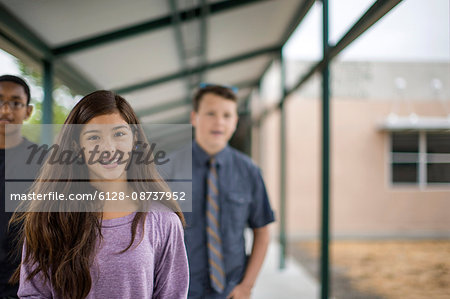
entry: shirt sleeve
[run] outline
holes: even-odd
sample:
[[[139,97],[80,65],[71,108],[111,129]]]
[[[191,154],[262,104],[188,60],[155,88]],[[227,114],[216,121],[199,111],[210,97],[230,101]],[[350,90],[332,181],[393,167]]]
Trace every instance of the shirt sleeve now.
[[[271,208],[269,200],[265,186],[260,170],[256,168],[253,174],[254,182],[252,196],[252,201],[250,205],[250,212],[248,222],[248,226],[251,228],[259,228],[264,226],[274,221],[275,219],[274,214]]]
[[[161,212],[161,219],[160,224],[161,234],[160,246],[156,255],[155,276],[154,283],[153,298],[187,298],[189,279],[189,274],[187,256],[184,241],[184,234],[182,225],[177,215],[173,212]]]
[[[29,274],[32,270],[31,265],[23,263],[25,255],[25,243],[22,252],[22,260],[20,272],[20,278],[18,294],[17,294],[19,298],[40,299],[49,298],[53,298],[51,289],[47,283],[45,283],[41,273],[39,273],[31,279],[27,279]]]

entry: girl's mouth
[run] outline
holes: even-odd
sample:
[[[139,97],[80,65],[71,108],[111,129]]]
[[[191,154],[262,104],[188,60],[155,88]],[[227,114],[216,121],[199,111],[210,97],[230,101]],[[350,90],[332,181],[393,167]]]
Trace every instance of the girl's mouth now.
[[[108,168],[112,168],[117,167],[119,160],[119,158],[115,158],[117,159],[107,160],[100,160],[99,162],[103,167]]]

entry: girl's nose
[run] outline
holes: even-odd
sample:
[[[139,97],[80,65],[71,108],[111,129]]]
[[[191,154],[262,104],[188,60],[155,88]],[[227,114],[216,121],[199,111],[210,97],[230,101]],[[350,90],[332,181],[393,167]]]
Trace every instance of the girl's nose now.
[[[115,152],[116,147],[114,143],[109,139],[104,139],[101,145],[101,152],[108,152],[112,154]]]

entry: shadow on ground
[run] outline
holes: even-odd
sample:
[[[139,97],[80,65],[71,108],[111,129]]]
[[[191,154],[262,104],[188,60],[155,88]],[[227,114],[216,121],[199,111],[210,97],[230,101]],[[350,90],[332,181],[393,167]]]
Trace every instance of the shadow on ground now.
[[[331,294],[330,298],[337,299],[387,299],[379,295],[367,292],[363,292],[353,287],[351,279],[345,275],[345,270],[336,266],[332,266],[331,273]],[[320,272],[319,274],[320,265],[318,259],[313,257],[305,250],[296,244],[292,244],[288,250],[290,255],[305,268],[308,273],[319,281],[320,281]]]

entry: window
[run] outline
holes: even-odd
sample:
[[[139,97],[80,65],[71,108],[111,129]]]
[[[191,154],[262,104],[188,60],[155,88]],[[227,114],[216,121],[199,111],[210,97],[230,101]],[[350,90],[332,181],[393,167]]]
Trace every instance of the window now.
[[[450,183],[450,134],[440,134],[436,133],[434,134],[428,133],[426,136],[426,144],[427,152],[426,156],[427,174],[427,183]]]
[[[450,132],[422,132],[395,132],[391,133],[391,158],[390,162],[391,176],[391,182],[395,185],[418,185],[422,187],[433,185],[446,185],[450,186]]]

